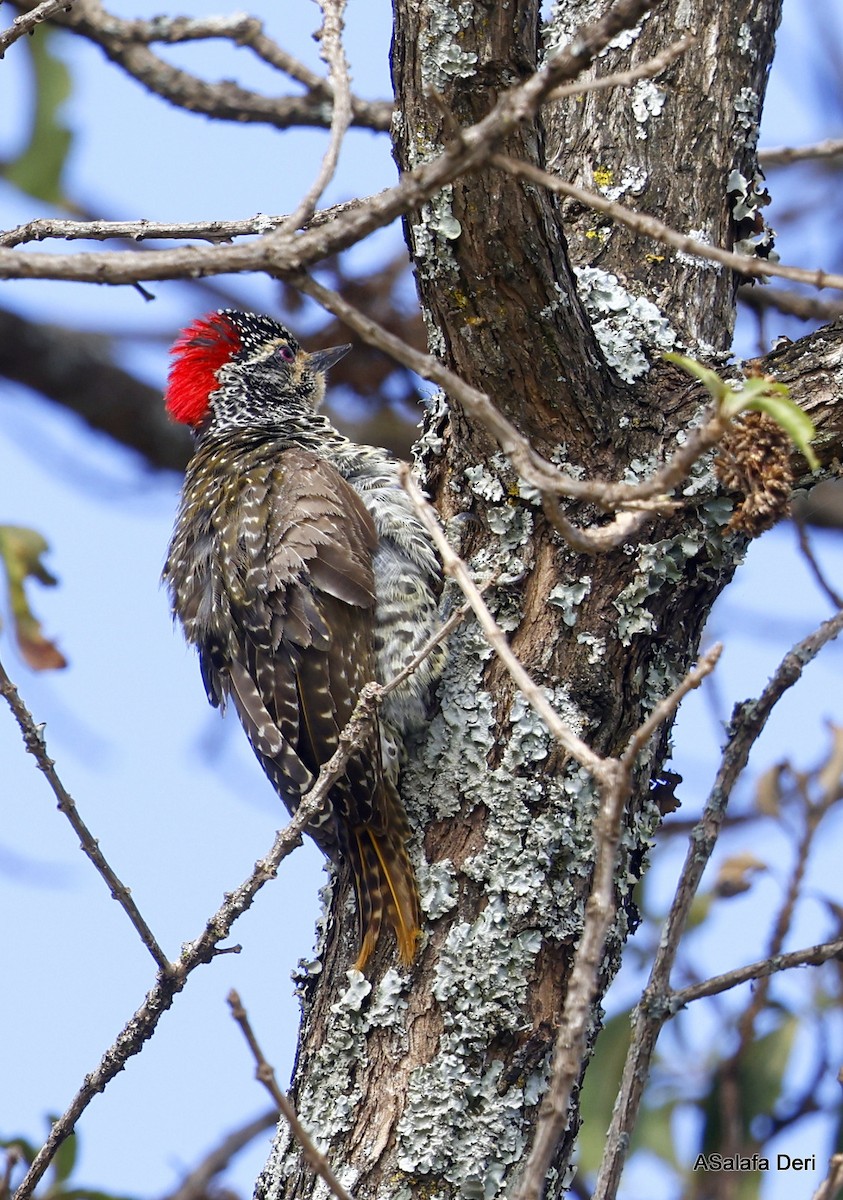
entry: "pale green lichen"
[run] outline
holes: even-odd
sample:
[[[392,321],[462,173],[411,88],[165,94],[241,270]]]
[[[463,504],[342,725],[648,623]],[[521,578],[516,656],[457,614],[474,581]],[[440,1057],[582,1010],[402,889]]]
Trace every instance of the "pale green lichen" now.
[[[433,1175],[450,1184],[464,1197],[493,1200],[503,1184],[507,1168],[521,1159],[529,1127],[525,1117],[524,1085],[501,1086],[502,1061],[483,1062],[490,1029],[518,1031],[523,1023],[528,976],[542,943],[541,933],[533,928],[511,935],[510,920],[502,897],[493,897],[475,922],[457,924],[448,932],[436,970],[432,991],[445,1021],[439,1051],[432,1063],[413,1071],[408,1091],[408,1102],[398,1127],[398,1161],[400,1168],[416,1179]],[[531,1093],[538,1097],[539,1085]]]
[[[481,498],[495,502],[502,500],[506,494],[504,486],[500,478],[481,463],[466,467],[464,471],[464,475],[473,493]]]
[[[423,864],[417,872],[421,907],[426,916],[431,920],[435,920],[454,908],[458,899],[458,889],[454,864],[447,858],[431,864]]]
[[[702,271],[710,271],[717,274],[721,273],[723,269],[722,265],[710,259],[703,258],[681,250],[675,253],[675,261],[684,265],[693,266]],[[705,229],[689,229],[687,236],[703,245],[713,245],[713,240],[710,234]]]
[[[647,185],[648,173],[642,165],[625,167],[617,184],[609,183],[600,187],[600,191],[611,201],[617,201],[626,194],[639,195]]]
[[[766,222],[761,213],[762,209],[770,204],[771,199],[763,174],[756,170],[750,179],[736,168],[728,176],[726,189],[731,208],[731,214],[741,236],[737,237],[733,246],[734,252],[763,258],[768,261],[778,261],[779,257],[774,249],[776,233]]]
[[[646,140],[647,136],[646,126],[651,117],[660,115],[668,94],[651,80],[641,80],[633,87],[631,107],[633,116],[638,126],[636,130],[636,138],[640,140]]]
[[[591,588],[591,577],[583,576],[567,584],[558,584],[548,593],[547,602],[561,610],[563,623],[570,627],[575,625],[577,617],[576,609],[589,593]]]
[[[497,542],[487,550],[480,560],[473,561],[471,565],[480,578],[494,572],[499,582],[515,582],[524,576],[526,565],[516,552],[529,544],[534,526],[533,514],[522,500],[519,482],[503,455],[499,453],[492,456],[488,463],[467,467],[463,473],[472,493],[486,502],[485,517],[489,527],[497,536]]]
[[[475,74],[478,57],[474,51],[463,50],[460,45],[461,36],[474,17],[473,5],[464,0],[453,8],[443,5],[431,6],[429,24],[420,26],[418,42],[422,81],[433,91],[441,93],[451,79],[468,78]]]
[[[366,1024],[361,1011],[365,1000],[371,991],[371,983],[359,972],[351,969],[347,974],[348,986],[331,1009],[332,1017],[325,1040],[313,1057],[311,1069],[303,1080],[298,1100],[300,1118],[316,1140],[324,1145],[349,1129],[361,1099],[361,1090],[355,1080],[360,1069],[366,1062]],[[296,1144],[290,1144],[281,1167],[283,1175],[294,1171],[299,1152]]]
[[[736,40],[736,47],[740,53],[746,55],[752,53],[752,32],[750,26],[744,22],[740,26]]]
[[[441,275],[443,271],[449,274],[456,272],[457,266],[451,245],[462,233],[461,225],[452,212],[453,185],[446,185],[421,207],[420,220],[410,226],[417,269],[429,278]]]
[[[576,639],[579,644],[588,647],[588,662],[592,665],[597,665],[605,658],[606,648],[606,642],[604,637],[588,633],[578,633]]]
[[[752,88],[744,87],[739,92],[734,101],[734,107],[736,119],[735,123],[738,128],[747,132],[750,136],[746,140],[746,144],[754,144],[757,139],[760,107],[760,97]]]
[[[594,332],[606,360],[626,382],[633,382],[649,371],[649,363],[645,350],[660,354],[673,348],[677,340],[676,334],[667,320],[652,302],[642,297],[634,297],[620,283],[617,276],[593,267],[574,268],[579,294],[587,313],[592,320]]]
[[[623,645],[630,645],[633,635],[651,632],[655,626],[655,618],[645,602],[668,584],[680,582],[684,578],[687,561],[698,554],[703,545],[703,536],[695,531],[657,542],[638,544],[633,551],[636,555],[636,571],[632,580],[616,597],[612,604],[620,614],[615,632]]]
[[[696,509],[698,521],[694,527],[672,538],[627,548],[627,552],[636,557],[636,570],[632,580],[612,602],[620,615],[615,631],[623,645],[629,645],[635,634],[651,632],[655,626],[655,617],[645,602],[666,587],[680,583],[687,576],[687,565],[691,559],[698,559],[697,573],[700,578],[715,581],[723,567],[727,551],[722,537],[732,510],[731,500],[716,494],[716,485],[711,468],[711,456],[707,456],[694,465],[683,493],[689,497],[704,493],[707,497]],[[733,540],[729,541],[728,558],[731,564],[741,559],[744,550]]]
[[[509,721],[513,728],[513,736],[507,743],[504,759],[505,763],[513,768],[524,764],[543,760],[548,756],[550,736],[545,725],[520,691],[514,698],[509,715]],[[545,688],[545,696],[550,699],[549,690]]]
[[[407,989],[407,976],[394,968],[388,968],[378,985],[366,1013],[366,1025],[368,1029],[376,1027],[400,1027],[407,1004],[404,994]]]

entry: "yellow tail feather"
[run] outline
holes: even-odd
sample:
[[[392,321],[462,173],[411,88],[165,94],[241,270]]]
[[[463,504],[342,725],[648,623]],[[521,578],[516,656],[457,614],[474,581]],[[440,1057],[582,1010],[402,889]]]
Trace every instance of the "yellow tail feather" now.
[[[404,844],[388,834],[377,834],[368,826],[353,828],[348,847],[357,899],[361,934],[361,949],[355,964],[356,969],[363,971],[379,939],[385,911],[395,932],[400,960],[405,967],[413,962],[420,931],[420,912],[415,876]]]

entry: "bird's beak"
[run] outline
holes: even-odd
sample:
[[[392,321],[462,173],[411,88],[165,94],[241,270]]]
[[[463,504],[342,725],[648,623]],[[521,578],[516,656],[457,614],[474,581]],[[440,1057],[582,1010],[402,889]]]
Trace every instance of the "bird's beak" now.
[[[309,355],[308,365],[317,373],[325,373],[331,368],[352,348],[350,343],[316,351]]]

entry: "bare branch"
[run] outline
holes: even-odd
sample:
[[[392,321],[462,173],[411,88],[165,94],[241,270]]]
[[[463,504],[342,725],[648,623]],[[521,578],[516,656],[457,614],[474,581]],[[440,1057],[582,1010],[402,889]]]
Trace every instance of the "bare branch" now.
[[[740,286],[737,293],[739,300],[758,312],[763,312],[771,308],[783,313],[795,316],[803,320],[832,321],[843,315],[843,301],[825,301],[793,291],[746,284]]]
[[[829,584],[820,568],[812,549],[804,520],[799,512],[792,511],[793,524],[796,530],[800,549],[807,562],[817,584],[829,600],[835,609],[843,609],[843,598]]]
[[[126,21],[105,10],[99,0],[74,0],[74,11],[53,18],[68,29],[100,46],[105,55],[154,94],[174,105],[221,120],[266,124],[281,129],[293,126],[324,127],[329,126],[332,95],[329,83],[315,76],[252,25],[251,35],[239,22],[224,32],[225,24],[219,24],[217,34],[199,31],[201,36],[224,36],[251,46],[270,65],[288,74],[309,88],[305,96],[268,97],[228,81],[209,83],[167,62],[148,48],[151,42],[185,40],[178,36],[178,19],[172,26],[175,36],[166,36],[166,21],[162,27],[165,37],[153,37],[154,23]],[[387,101],[367,101],[355,97],[352,102],[353,124],[378,131],[388,130],[393,106]],[[25,8],[28,0],[18,0],[18,7]],[[65,4],[57,7],[56,12],[70,7]]]
[[[843,955],[843,938],[784,954],[780,953],[669,993],[671,1015],[679,1011],[688,1004],[699,999],[720,994],[744,983],[767,978],[779,972],[805,966],[817,966]]]
[[[401,482],[411,499],[419,516],[439,551],[445,571],[455,579],[475,614],[487,639],[525,698],[563,749],[599,778],[606,762],[565,725],[538,686],[521,664],[510,648],[505,635],[495,621],[463,560],[452,550],[434,512],[411,475],[409,467],[404,466],[401,471]]]
[[[0,247],[13,247],[29,242],[55,238],[69,241],[126,239],[138,243],[150,239],[167,240],[196,239],[214,244],[231,241],[234,237],[259,236],[275,230],[290,222],[290,215],[271,215],[259,213],[252,217],[238,220],[219,220],[184,222],[154,222],[143,219],[135,221],[115,221],[101,220],[85,221],[56,218],[35,219],[0,234]],[[327,225],[341,214],[360,207],[364,202],[360,200],[349,200],[313,213],[303,227],[313,229]]]
[[[547,102],[555,101],[584,93],[620,87],[628,87],[643,79],[654,78],[661,74],[693,45],[697,39],[692,33],[686,33],[654,57],[627,71],[617,72],[579,83],[564,85],[554,90],[547,98]]]
[[[528,179],[557,193],[577,200],[585,206],[601,212],[638,233],[664,245],[668,245],[685,254],[719,263],[742,275],[760,279],[775,276],[806,284],[819,289],[832,288],[843,290],[843,275],[822,270],[783,265],[764,259],[751,257],[706,244],[679,232],[648,214],[638,213],[587,189],[560,179],[523,160],[517,160],[505,155],[492,154],[489,161],[510,173]]]
[[[17,17],[9,28],[0,32],[0,58],[1,60],[7,48],[27,33],[32,33],[38,24],[48,19],[61,11],[68,11],[75,0],[43,0],[39,4]]]
[[[825,140],[819,143],[798,147],[782,147],[762,149],[758,151],[758,157],[761,164],[766,167],[787,165],[793,162],[831,158],[843,156],[843,138]]]
[[[210,962],[219,952],[219,943],[227,937],[233,924],[250,906],[259,890],[276,875],[281,862],[300,844],[302,835],[307,826],[321,811],[329,791],[346,767],[353,752],[361,746],[370,729],[377,686],[368,684],[363,690],[351,718],[340,736],[338,748],[330,760],[323,765],[312,788],[302,800],[290,822],[279,831],[270,852],[257,863],[248,878],[235,890],[226,894],[222,904],[209,919],[202,934],[183,947],[179,961],[158,974],[156,981],[139,1008],[127,1022],[96,1068],[88,1074],[64,1113],[53,1123],[49,1136],[39,1151],[14,1196],[14,1200],[28,1200],[62,1144],[73,1131],[80,1117],[97,1094],[101,1092],[153,1035],[161,1018],[185,986],[190,975],[198,966]]]
[[[349,68],[342,41],[345,0],[319,0],[323,15],[323,22],[319,35],[321,43],[321,56],[328,65],[331,90],[333,98],[329,143],[316,178],[292,214],[282,225],[283,232],[292,232],[304,225],[312,216],[320,198],[335,174],[341,147],[352,118]]]
[[[326,1157],[318,1148],[301,1122],[288,1096],[278,1085],[274,1070],[265,1058],[250,1023],[247,1013],[237,992],[232,989],[227,998],[234,1019],[240,1027],[251,1051],[256,1064],[256,1078],[265,1086],[288,1123],[294,1138],[300,1147],[307,1161],[316,1173],[325,1183],[332,1194],[339,1200],[354,1200],[337,1177]]]
[[[148,45],[157,42],[173,44],[196,40],[215,39],[231,40],[238,46],[248,47],[264,62],[301,83],[310,91],[323,94],[330,99],[330,85],[326,80],[289,53],[263,32],[263,24],[258,18],[242,13],[230,17],[218,16],[200,18],[157,16],[153,21],[135,20],[122,23],[122,32],[128,40]]]
[[[176,1190],[168,1194],[163,1200],[208,1200],[210,1183],[229,1165],[231,1160],[262,1133],[276,1127],[279,1115],[278,1108],[274,1107],[225,1135],[186,1176]]]
[[[641,1102],[659,1031],[672,1014],[669,978],[690,908],[720,831],[732,789],[746,765],[751,750],[780,697],[798,681],[806,665],[843,630],[843,611],[823,624],[786,654],[759,698],[736,706],[729,728],[729,737],[713,787],[701,817],[690,836],[687,854],[671,908],[666,919],[647,986],[634,1014],[633,1035],[593,1196],[593,1200],[614,1200]]]
[[[503,93],[488,115],[463,133],[459,143],[401,178],[398,184],[341,216],[324,230],[311,230],[296,237],[280,232],[265,236],[249,246],[220,246],[158,251],[84,253],[69,255],[32,254],[0,248],[0,278],[49,278],[113,284],[170,278],[196,278],[210,274],[261,271],[285,277],[350,246],[404,213],[416,208],[463,172],[486,162],[495,143],[535,114],[553,88],[578,76],[617,33],[635,24],[651,6],[646,0],[618,0],[601,19],[582,27],[576,40],[554,55],[524,83]],[[175,70],[138,45],[110,55],[108,39],[99,29],[100,42],[108,55],[120,61],[128,55],[151,57],[152,64],[146,63],[151,85]],[[83,32],[92,12],[101,13],[97,0],[75,0],[85,11],[77,20]],[[190,77],[190,107],[203,112],[200,93],[211,86],[202,83],[195,95],[197,82]],[[267,102],[259,96],[261,118],[265,119]],[[241,110],[239,119],[250,120],[249,110]],[[174,84],[168,99],[179,92]],[[222,105],[215,115],[225,115]]]
[[[64,786],[47,751],[43,725],[38,726],[0,662],[0,693],[7,702],[19,726],[26,749],[35,759],[57,801],[59,810],[64,814],[80,840],[81,847],[109,888],[112,898],[116,900],[126,914],[150,954],[164,976],[170,975],[173,967],[136,905],[129,889],[117,876],[100,849],[98,840],[94,838],[80,815],[73,799]]]

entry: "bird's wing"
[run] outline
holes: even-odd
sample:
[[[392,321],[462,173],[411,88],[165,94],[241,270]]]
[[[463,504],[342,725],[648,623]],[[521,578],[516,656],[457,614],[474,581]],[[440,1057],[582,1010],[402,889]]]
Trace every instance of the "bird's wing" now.
[[[224,673],[223,690],[230,696],[259,759],[285,802],[293,809],[322,764],[333,754],[363,685],[374,678],[373,613],[375,598],[372,562],[377,538],[371,519],[355,491],[331,465],[308,451],[291,447],[269,462],[258,462],[232,481],[218,535],[218,570],[227,613],[227,644],[208,646],[209,674]]]

